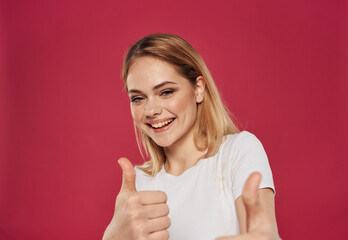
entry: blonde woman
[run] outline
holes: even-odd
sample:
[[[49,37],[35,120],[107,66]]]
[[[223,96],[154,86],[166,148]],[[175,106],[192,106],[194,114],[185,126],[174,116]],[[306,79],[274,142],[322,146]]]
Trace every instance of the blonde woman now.
[[[123,184],[117,197],[114,215],[104,234],[104,239],[130,240],[135,239],[172,239],[176,240],[233,239],[279,239],[275,217],[273,180],[267,157],[259,140],[252,134],[246,131],[239,132],[228,111],[223,104],[213,80],[203,60],[193,47],[182,38],[169,34],[156,34],[142,38],[131,46],[124,60],[122,76],[130,99],[130,106],[140,151],[150,160],[135,169],[127,158],[120,158],[119,163],[123,171]]]

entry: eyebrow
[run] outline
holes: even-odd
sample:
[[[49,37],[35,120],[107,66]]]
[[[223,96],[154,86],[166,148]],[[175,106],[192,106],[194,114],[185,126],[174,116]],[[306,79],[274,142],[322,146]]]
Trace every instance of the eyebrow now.
[[[177,84],[177,83],[169,81],[165,81],[153,87],[153,91],[154,91],[166,85],[171,84]],[[141,91],[136,89],[132,89],[128,90],[128,93],[141,93]]]

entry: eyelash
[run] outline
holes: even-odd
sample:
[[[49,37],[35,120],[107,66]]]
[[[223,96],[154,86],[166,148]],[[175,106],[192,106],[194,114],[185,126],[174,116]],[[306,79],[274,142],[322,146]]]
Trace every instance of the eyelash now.
[[[174,93],[174,90],[172,89],[167,89],[163,91],[160,94],[160,96],[166,96],[170,95]],[[131,101],[132,103],[136,103],[141,101],[145,98],[144,97],[134,96],[135,97],[131,97]]]
[[[140,97],[132,97],[131,100],[131,102],[138,102],[142,100],[144,98]]]
[[[172,89],[167,89],[163,91],[162,91],[160,95],[162,96],[166,96],[170,95],[174,93],[174,90]]]

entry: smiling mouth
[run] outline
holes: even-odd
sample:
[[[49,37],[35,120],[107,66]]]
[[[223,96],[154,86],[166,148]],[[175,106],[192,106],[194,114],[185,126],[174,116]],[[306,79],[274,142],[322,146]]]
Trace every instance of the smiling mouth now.
[[[165,127],[171,124],[175,119],[176,118],[171,118],[173,119],[169,119],[163,122],[154,124],[147,123],[147,125],[154,129],[160,129]]]

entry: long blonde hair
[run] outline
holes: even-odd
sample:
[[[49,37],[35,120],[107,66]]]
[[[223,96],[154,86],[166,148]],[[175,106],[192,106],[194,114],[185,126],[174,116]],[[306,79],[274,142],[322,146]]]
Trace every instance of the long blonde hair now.
[[[122,78],[125,84],[127,79],[128,73],[131,66],[137,58],[144,56],[150,56],[158,58],[169,63],[195,87],[197,77],[203,76],[205,83],[205,89],[203,101],[197,105],[197,119],[194,128],[194,140],[196,147],[200,150],[206,150],[202,158],[207,158],[216,154],[223,140],[223,136],[239,132],[238,126],[232,121],[233,116],[224,105],[213,79],[203,60],[196,50],[186,41],[178,36],[170,34],[153,34],[140,39],[131,46],[124,59],[122,73]],[[161,170],[166,158],[163,148],[159,146],[148,136],[134,125],[139,149],[143,157],[149,159],[141,168],[147,174],[154,176]]]

